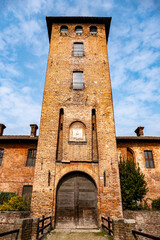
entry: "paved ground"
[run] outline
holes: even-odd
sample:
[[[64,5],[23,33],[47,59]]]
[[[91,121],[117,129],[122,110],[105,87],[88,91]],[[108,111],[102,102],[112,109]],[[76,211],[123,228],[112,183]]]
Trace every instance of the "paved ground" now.
[[[52,232],[48,234],[45,239],[48,240],[110,240],[113,238],[111,238],[104,232],[74,232],[70,231],[66,232],[60,232],[50,231]]]

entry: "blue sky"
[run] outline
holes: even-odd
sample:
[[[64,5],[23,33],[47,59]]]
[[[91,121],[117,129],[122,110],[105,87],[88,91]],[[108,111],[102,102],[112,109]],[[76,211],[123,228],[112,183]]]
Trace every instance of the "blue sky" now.
[[[160,136],[160,25],[160,0],[75,0],[77,1],[69,0],[0,0],[0,123],[4,123],[6,127],[4,134],[11,135],[28,135],[30,132],[30,123],[35,123],[39,125],[40,121],[41,108],[48,55],[49,44],[45,16],[97,16],[112,17],[111,27],[109,36],[108,47],[111,81],[112,85],[114,108],[116,131],[116,136],[124,136],[135,135],[134,130],[140,125],[145,127],[143,134],[153,136]]]

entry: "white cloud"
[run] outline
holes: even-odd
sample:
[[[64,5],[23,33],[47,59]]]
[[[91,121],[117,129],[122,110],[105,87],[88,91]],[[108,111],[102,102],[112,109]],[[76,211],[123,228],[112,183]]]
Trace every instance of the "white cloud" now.
[[[21,88],[19,87],[11,81],[5,81],[5,79],[1,79],[0,94],[1,92],[0,105],[1,105],[0,112],[0,116],[3,116],[0,120],[0,122],[5,124],[7,127],[5,131],[5,134],[9,133],[12,134],[26,134],[26,130],[27,126],[31,123],[35,123],[39,124],[40,113],[41,109],[41,104],[37,103],[33,97],[32,96],[32,90],[31,88],[26,86],[26,87]]]

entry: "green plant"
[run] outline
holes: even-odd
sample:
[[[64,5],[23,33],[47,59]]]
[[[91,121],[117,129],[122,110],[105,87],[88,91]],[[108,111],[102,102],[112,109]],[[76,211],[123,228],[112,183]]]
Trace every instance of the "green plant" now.
[[[4,202],[8,202],[11,198],[11,197],[19,195],[17,194],[19,193],[9,192],[0,192],[0,204],[1,206]]]
[[[155,210],[160,210],[160,196],[158,199],[154,199],[152,202],[152,209]]]
[[[18,196],[11,197],[11,198],[8,202],[4,202],[2,206],[0,206],[0,211],[24,211],[29,210],[29,204],[25,201],[24,201],[22,197],[18,195]]]
[[[141,172],[139,166],[136,166],[134,162],[134,161],[126,159],[128,160],[124,161],[126,160],[120,160],[119,165],[120,181],[122,198],[123,210],[129,209],[127,210],[138,210],[142,209],[142,206],[139,204],[142,200],[148,191],[147,184],[144,178],[144,174],[142,173]]]

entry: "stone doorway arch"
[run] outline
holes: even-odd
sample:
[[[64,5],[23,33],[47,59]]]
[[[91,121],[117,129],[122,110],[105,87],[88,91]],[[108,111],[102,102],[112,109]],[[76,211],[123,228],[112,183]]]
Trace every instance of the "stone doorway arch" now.
[[[76,171],[77,172],[72,172],[65,175],[59,182],[57,187],[56,202],[56,228],[98,228],[97,200],[97,188],[95,183],[93,179],[87,174],[82,172]]]

